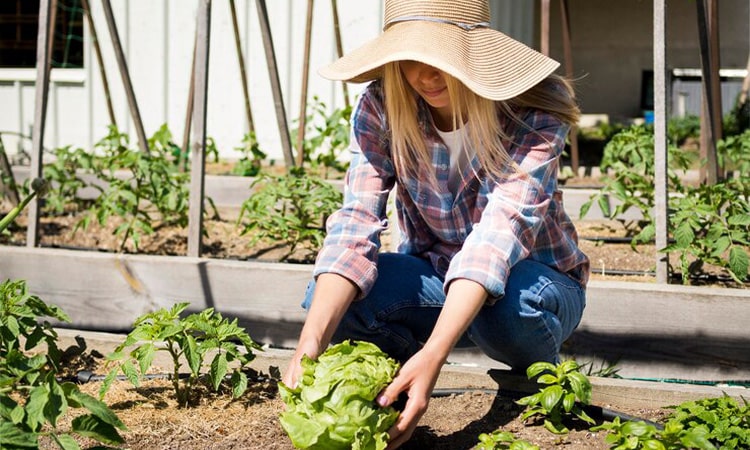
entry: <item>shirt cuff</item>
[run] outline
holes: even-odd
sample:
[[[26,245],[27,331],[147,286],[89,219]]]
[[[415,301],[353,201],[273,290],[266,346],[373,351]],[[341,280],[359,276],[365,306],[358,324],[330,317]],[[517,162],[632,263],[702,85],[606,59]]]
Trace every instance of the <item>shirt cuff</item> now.
[[[335,273],[349,280],[359,288],[359,294],[358,299],[366,297],[372,288],[377,277],[377,267],[376,262],[347,247],[341,246],[326,246],[320,252],[318,256],[313,274],[315,278],[324,273]]]

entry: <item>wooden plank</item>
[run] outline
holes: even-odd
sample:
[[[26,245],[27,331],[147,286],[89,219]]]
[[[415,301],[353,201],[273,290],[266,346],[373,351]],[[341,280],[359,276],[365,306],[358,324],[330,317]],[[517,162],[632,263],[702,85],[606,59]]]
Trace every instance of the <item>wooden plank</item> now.
[[[191,156],[191,166],[188,235],[188,256],[197,257],[201,255],[204,189],[206,130],[208,85],[211,12],[211,0],[200,0],[197,15],[195,63],[194,71],[195,79],[194,106],[192,121],[194,125]]]
[[[92,16],[90,8],[89,0],[81,0],[81,4],[86,18],[91,39],[94,48],[105,97],[107,109],[111,124],[117,127],[117,123],[111,98],[111,93],[102,54],[97,32]]]
[[[668,183],[667,179],[668,169],[667,134],[667,86],[666,79],[667,75],[666,44],[666,0],[655,0],[653,8],[653,31],[654,107],[655,196],[654,218],[656,233],[656,249],[664,249],[668,244]],[[656,277],[658,283],[669,283],[669,254],[656,252]]]
[[[191,311],[212,307],[227,315],[238,318],[255,339],[278,346],[294,347],[305,316],[300,306],[308,282],[312,275],[312,265],[280,264],[181,257],[126,255],[51,249],[0,246],[0,278],[27,279],[33,293],[60,306],[71,315],[75,327],[105,331],[126,330],[138,314],[181,301],[192,302]],[[702,379],[750,379],[750,333],[747,328],[750,318],[750,291],[742,290],[621,282],[594,282],[589,283],[586,310],[579,329],[564,347],[564,354],[576,356],[579,361],[618,361],[622,376]],[[454,351],[450,361],[475,364],[484,367],[504,367],[473,349]]]
[[[34,126],[32,132],[32,144],[30,168],[30,175],[31,179],[42,177],[43,153],[43,145],[49,89],[50,61],[50,49],[48,45],[52,24],[50,16],[51,12],[51,5],[50,0],[40,0],[38,20],[37,53],[36,70]],[[39,222],[40,208],[38,196],[34,196],[28,206],[27,247],[37,247],[39,240]]]
[[[127,98],[132,119],[135,127],[140,149],[145,153],[149,153],[148,143],[133,87],[124,53],[119,36],[111,5],[110,0],[102,0],[102,5],[114,50],[116,59]]]
[[[294,167],[295,163],[289,131],[281,86],[277,64],[266,4],[265,0],[256,0],[256,4],[266,60],[267,71],[268,70],[278,129],[281,142],[282,150],[287,167]]]
[[[9,162],[2,139],[2,134],[0,134],[0,194],[8,199],[9,203],[13,206],[19,205],[20,200],[14,174]]]
[[[252,133],[255,129],[253,117],[251,109],[247,75],[245,62],[242,49],[238,22],[235,1],[233,0],[229,0],[231,14],[232,20],[235,44],[243,91],[245,103],[244,103],[247,122],[248,124],[248,131]]]
[[[309,76],[310,52],[312,33],[313,12],[314,6],[314,0],[307,0],[307,7],[304,48],[302,70],[302,75],[299,112],[297,139],[297,166],[303,167],[305,154],[304,149],[304,142],[307,114],[307,100]]]

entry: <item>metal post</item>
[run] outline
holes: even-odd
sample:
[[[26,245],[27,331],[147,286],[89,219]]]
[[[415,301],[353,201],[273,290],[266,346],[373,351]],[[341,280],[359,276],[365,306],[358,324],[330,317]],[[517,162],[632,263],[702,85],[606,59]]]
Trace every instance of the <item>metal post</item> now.
[[[140,148],[145,153],[149,153],[148,142],[145,133],[141,117],[130,77],[126,60],[121,43],[118,32],[111,5],[110,0],[102,0],[103,11],[105,16],[113,45],[115,54],[130,110],[131,116],[135,126]]]
[[[294,167],[295,161],[292,149],[281,87],[279,77],[269,20],[265,0],[256,0],[256,6],[257,8],[269,76],[275,109],[277,122],[285,164],[289,167]]]
[[[668,246],[668,195],[667,172],[668,163],[667,140],[667,88],[666,81],[667,75],[666,52],[666,0],[654,0],[653,52],[654,58],[653,64],[654,72],[654,140],[655,162],[655,206],[654,215],[656,235],[655,236],[657,252],[656,261],[656,273],[657,283],[667,283],[669,278],[669,255],[658,251]]]
[[[300,105],[297,137],[297,165],[301,168],[304,164],[304,142],[307,113],[307,100],[309,76],[310,54],[314,0],[307,0],[307,9],[305,33],[304,51],[303,58],[301,87],[300,98]]]
[[[51,20],[51,0],[40,0],[38,20],[37,52],[36,69],[34,126],[32,133],[32,145],[30,169],[29,175],[30,179],[42,177],[43,149],[43,144],[48,96],[50,69],[50,56],[49,35],[52,25]],[[27,247],[36,247],[39,242],[39,196],[34,196],[28,206]]]
[[[200,0],[197,15],[196,39],[195,90],[193,114],[193,133],[191,159],[191,170],[188,235],[188,256],[197,257],[201,255],[204,185],[207,106],[209,56],[211,0]]]
[[[93,44],[105,96],[108,114],[110,119],[110,123],[116,127],[117,125],[112,102],[110,89],[100,46],[90,7],[88,0],[81,0],[91,36],[91,40]]]
[[[243,55],[240,36],[236,8],[234,0],[229,0],[233,26],[236,51],[240,72],[245,104],[245,110],[249,131],[254,132],[255,128],[250,103],[250,97],[248,87],[248,81],[244,57]]]

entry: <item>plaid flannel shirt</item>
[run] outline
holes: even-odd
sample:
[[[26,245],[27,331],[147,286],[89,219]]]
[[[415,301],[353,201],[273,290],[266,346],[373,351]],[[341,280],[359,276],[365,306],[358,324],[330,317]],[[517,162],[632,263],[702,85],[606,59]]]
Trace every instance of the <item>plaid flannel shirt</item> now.
[[[366,88],[352,114],[350,147],[352,158],[346,177],[343,207],[329,218],[324,246],[318,256],[314,274],[337,273],[358,285],[362,298],[368,294],[377,277],[376,263],[380,244],[380,234],[387,228],[386,203],[390,191],[396,186],[396,207],[401,235],[398,251],[429,259],[437,272],[445,278],[446,291],[451,281],[460,278],[473,280],[485,287],[492,301],[502,297],[509,273],[515,263],[526,258],[541,262],[569,275],[585,286],[588,276],[589,260],[577,247],[577,232],[562,206],[562,194],[557,187],[558,162],[569,127],[550,114],[530,109],[517,111],[525,126],[509,121],[503,113],[499,115],[504,131],[511,141],[505,143],[508,153],[520,170],[509,169],[501,181],[493,181],[485,176],[475,156],[463,174],[456,196],[447,187],[450,157],[448,148],[437,134],[427,105],[419,98],[418,119],[426,143],[433,156],[432,166],[424,169],[434,171],[437,181],[437,189],[426,182],[397,175],[391,158],[390,137],[386,120],[381,83],[376,81]]]

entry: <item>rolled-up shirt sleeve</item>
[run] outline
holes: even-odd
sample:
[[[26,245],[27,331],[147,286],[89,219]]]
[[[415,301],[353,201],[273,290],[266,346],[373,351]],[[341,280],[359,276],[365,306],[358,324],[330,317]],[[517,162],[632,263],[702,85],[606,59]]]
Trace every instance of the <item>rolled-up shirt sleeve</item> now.
[[[389,192],[394,187],[395,175],[390,154],[385,115],[382,105],[382,100],[372,89],[368,89],[361,96],[352,114],[350,148],[352,158],[346,176],[344,199],[342,207],[328,218],[327,235],[322,249],[317,257],[314,276],[324,273],[336,273],[350,280],[360,289],[360,299],[369,293],[377,277],[377,256],[380,246],[380,234],[387,228],[386,205]]]
[[[503,179],[495,181],[487,179],[481,183],[479,198],[486,198],[480,218],[467,237],[461,249],[451,260],[445,280],[446,293],[451,282],[457,279],[468,279],[483,285],[489,294],[489,303],[493,302],[504,295],[505,287],[511,268],[519,261],[528,257],[535,249],[536,241],[556,189],[556,179],[558,167],[558,157],[564,148],[565,140],[569,127],[550,115],[530,112],[523,119],[526,126],[515,125],[516,131],[510,132],[512,151],[508,151],[517,167],[514,171],[510,167]]]

